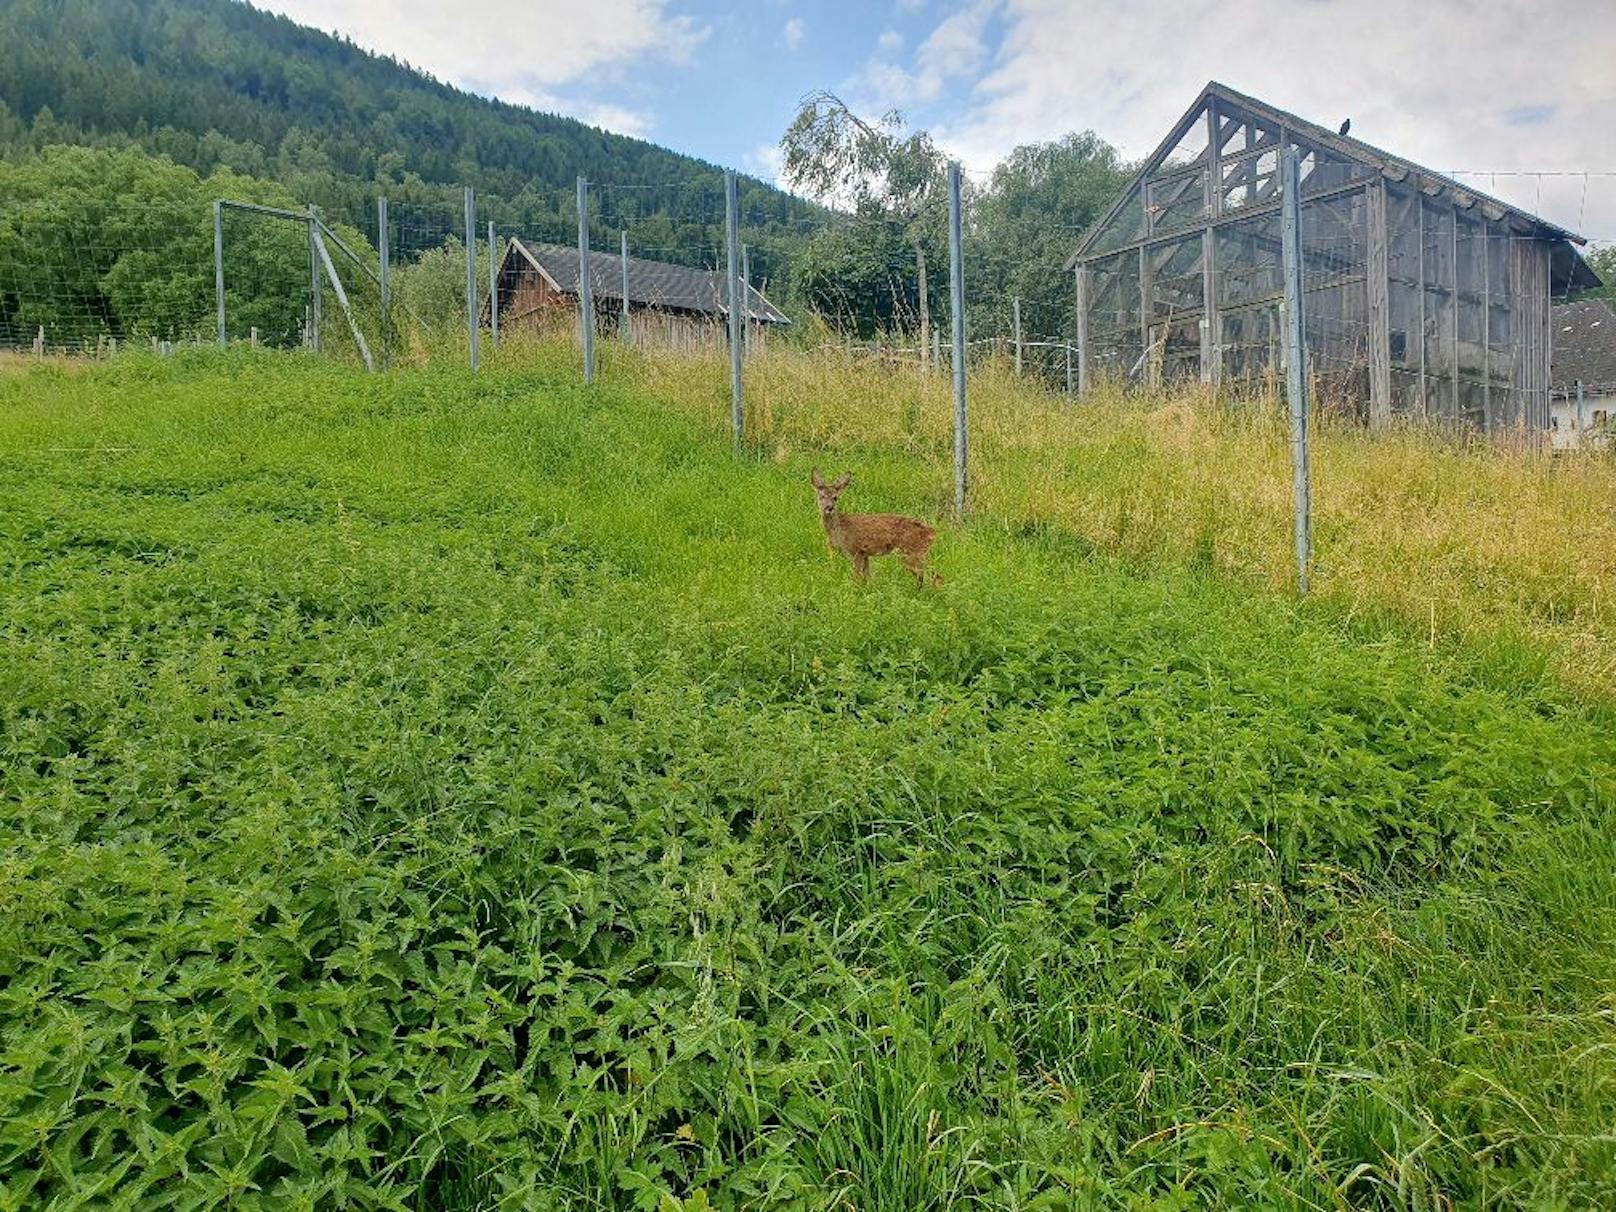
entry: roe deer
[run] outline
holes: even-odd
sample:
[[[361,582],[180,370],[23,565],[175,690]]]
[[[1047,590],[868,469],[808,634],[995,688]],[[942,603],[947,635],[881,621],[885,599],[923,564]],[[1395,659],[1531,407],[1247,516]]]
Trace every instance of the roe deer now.
[[[830,549],[845,555],[851,560],[855,576],[860,582],[868,580],[869,557],[897,552],[918,585],[941,584],[941,578],[924,570],[924,563],[937,534],[934,528],[914,518],[892,514],[849,515],[837,512],[838,497],[852,483],[852,473],[845,474],[828,485],[816,469],[811,472],[811,481],[817,496],[821,519]]]

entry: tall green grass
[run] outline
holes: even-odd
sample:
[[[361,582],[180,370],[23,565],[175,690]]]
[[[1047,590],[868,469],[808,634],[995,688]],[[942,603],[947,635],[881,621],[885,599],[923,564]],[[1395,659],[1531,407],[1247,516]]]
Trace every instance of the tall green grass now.
[[[1616,1196],[1611,710],[1578,685],[1540,671],[1523,680],[1463,632],[1440,650],[1398,610],[1350,613],[1328,598],[1300,605],[1229,564],[1221,530],[1209,560],[1160,557],[1032,510],[985,433],[982,514],[939,538],[940,590],[920,591],[895,567],[858,588],[818,534],[806,473],[814,462],[857,470],[849,506],[936,512],[948,489],[928,410],[843,428],[815,410],[849,408],[758,363],[753,456],[736,463],[716,423],[723,387],[696,364],[614,361],[592,392],[554,350],[480,376],[431,369],[371,378],[297,357],[202,352],[0,377],[0,1207],[1040,1208],[1602,1206]]]
[[[1315,592],[1349,618],[1396,621],[1434,646],[1489,653],[1524,677],[1547,674],[1607,701],[1616,693],[1616,462],[1597,452],[1560,454],[1526,447],[1521,433],[1485,438],[1406,425],[1374,433],[1325,409],[1313,431]],[[1210,568],[1254,586],[1288,591],[1293,584],[1292,493],[1285,411],[1275,400],[1217,399],[1199,390],[1144,400],[1107,391],[1075,404],[1016,379],[1007,363],[989,360],[972,370],[970,389],[973,500],[978,514],[1004,525],[1053,528],[1133,562],[1160,568]],[[932,465],[935,505],[945,504],[953,408],[946,375],[920,376],[915,366],[803,353],[777,343],[747,366],[748,429],[759,452],[785,457],[805,451],[859,463],[894,453]],[[640,358],[606,347],[623,364],[610,370],[716,428],[728,418],[727,369],[711,361],[667,355]]]

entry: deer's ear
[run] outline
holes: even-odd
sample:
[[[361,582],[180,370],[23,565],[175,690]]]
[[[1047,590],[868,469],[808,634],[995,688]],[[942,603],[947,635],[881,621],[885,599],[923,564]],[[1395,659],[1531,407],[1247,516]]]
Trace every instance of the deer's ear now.
[[[812,485],[816,488],[824,488],[824,482],[817,468],[811,470],[811,475],[810,477]]]
[[[851,483],[853,479],[853,474],[849,472],[840,477],[833,486],[838,491],[845,490]]]

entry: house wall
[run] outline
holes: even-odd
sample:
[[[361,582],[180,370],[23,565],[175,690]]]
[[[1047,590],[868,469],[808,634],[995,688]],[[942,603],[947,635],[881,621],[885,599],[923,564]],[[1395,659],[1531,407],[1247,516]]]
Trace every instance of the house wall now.
[[[1616,386],[1585,388],[1581,393],[1571,390],[1551,392],[1549,403],[1549,431],[1551,448],[1555,450],[1588,449],[1610,449],[1616,434]]]

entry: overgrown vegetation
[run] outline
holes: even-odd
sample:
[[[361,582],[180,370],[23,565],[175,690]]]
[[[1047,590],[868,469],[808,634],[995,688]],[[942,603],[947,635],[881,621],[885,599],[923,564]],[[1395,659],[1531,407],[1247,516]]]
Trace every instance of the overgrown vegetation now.
[[[919,592],[894,568],[861,590],[823,549],[806,481],[811,464],[857,471],[848,506],[937,514],[948,493],[945,401],[910,375],[882,378],[778,353],[751,363],[750,458],[728,457],[721,367],[630,358],[608,344],[601,388],[579,389],[570,350],[507,350],[480,378],[429,370],[371,378],[311,359],[238,350],[15,371],[0,387],[0,1205],[720,1208],[1605,1206],[1615,1194],[1613,715],[1597,687],[1558,679],[1562,632],[1485,642],[1484,602],[1524,623],[1526,543],[1498,549],[1487,532],[1526,532],[1573,583],[1583,535],[1535,531],[1539,512],[1603,481],[1398,437],[1382,452],[1401,479],[1355,451],[1378,438],[1320,435],[1322,594],[1304,607],[1268,589],[1283,540],[1284,447],[1267,423],[1185,402],[1168,412],[1048,409],[991,375],[973,387],[980,513],[940,537],[941,590]],[[1494,572],[1442,604],[1442,645],[1403,607],[1463,565]],[[1375,568],[1359,605],[1343,587],[1342,551]],[[1433,520],[1429,547],[1403,534],[1417,500]],[[1485,496],[1485,518],[1451,509]]]

